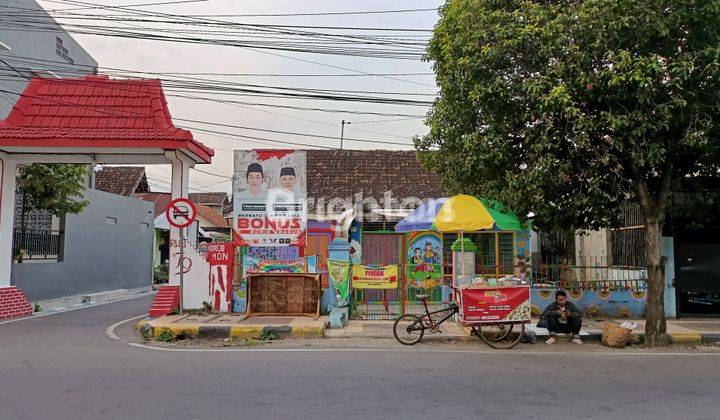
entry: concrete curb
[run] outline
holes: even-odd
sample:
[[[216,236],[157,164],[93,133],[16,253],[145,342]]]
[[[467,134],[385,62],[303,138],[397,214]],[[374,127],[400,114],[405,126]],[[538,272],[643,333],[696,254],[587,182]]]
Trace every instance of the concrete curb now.
[[[272,334],[280,338],[324,338],[325,327],[303,326],[294,327],[289,325],[279,326],[213,326],[193,325],[185,324],[153,326],[146,318],[136,323],[135,328],[140,333],[156,339],[161,336],[164,332],[170,332],[174,337],[209,339],[259,339],[264,336]]]

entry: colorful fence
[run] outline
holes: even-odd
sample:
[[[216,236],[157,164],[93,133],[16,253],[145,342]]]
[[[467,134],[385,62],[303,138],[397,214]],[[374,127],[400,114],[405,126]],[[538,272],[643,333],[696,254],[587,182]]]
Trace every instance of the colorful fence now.
[[[606,258],[597,257],[585,258],[574,261],[564,258],[541,258],[537,256],[525,260],[509,269],[509,264],[481,265],[475,269],[478,274],[488,277],[488,273],[498,272],[502,275],[512,275],[530,282],[532,286],[532,294],[531,298],[533,314],[538,316],[545,307],[554,301],[554,291],[561,289],[567,291],[569,300],[576,304],[586,317],[609,317],[620,318],[644,316],[646,304],[647,275],[646,268],[639,266],[617,266],[609,265]]]

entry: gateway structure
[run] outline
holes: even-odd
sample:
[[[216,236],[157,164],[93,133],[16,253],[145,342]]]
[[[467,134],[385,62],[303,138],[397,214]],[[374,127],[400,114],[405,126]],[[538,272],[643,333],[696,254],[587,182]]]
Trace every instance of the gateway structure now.
[[[193,138],[192,133],[174,126],[159,80],[115,80],[102,76],[88,76],[81,78],[56,79],[34,78],[29,83],[6,119],[0,123],[0,318],[32,314],[32,309],[20,291],[14,285],[11,277],[13,224],[17,169],[19,165],[37,163],[110,164],[168,164],[172,165],[171,194],[173,198],[188,197],[189,169],[197,164],[206,164],[211,162],[214,151]],[[170,251],[171,284],[177,282],[178,269],[189,270],[179,259],[178,253]],[[171,249],[179,246],[180,230],[174,227],[171,231]],[[196,277],[204,279],[203,287],[207,288],[208,267],[201,264]],[[196,276],[186,271],[186,280]]]

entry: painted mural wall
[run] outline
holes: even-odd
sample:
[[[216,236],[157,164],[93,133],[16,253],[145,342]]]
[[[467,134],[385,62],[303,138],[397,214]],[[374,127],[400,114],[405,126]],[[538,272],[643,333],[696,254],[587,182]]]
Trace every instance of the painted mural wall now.
[[[586,317],[643,318],[647,301],[645,290],[632,291],[628,290],[604,291],[595,291],[581,290],[577,291],[567,290],[568,300],[576,304]],[[542,312],[555,298],[555,289],[533,289],[531,297],[531,308],[533,316],[539,316]]]

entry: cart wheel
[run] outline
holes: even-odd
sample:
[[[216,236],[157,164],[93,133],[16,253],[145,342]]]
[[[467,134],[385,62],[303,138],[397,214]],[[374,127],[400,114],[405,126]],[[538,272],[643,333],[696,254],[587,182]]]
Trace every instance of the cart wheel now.
[[[393,334],[397,341],[404,345],[413,345],[419,342],[423,338],[425,329],[421,317],[413,314],[404,314],[397,318],[393,326]]]
[[[485,338],[491,341],[496,342],[501,341],[507,338],[511,333],[515,324],[495,324],[487,326],[486,331],[483,331]],[[480,328],[476,325],[472,325],[472,332],[479,338],[483,338],[481,335]]]
[[[525,329],[524,323],[520,325],[519,331],[514,334],[508,332],[504,338],[497,340],[498,334],[501,330],[502,324],[479,325],[478,328],[479,335],[488,346],[497,349],[509,349],[515,347],[520,341]]]

